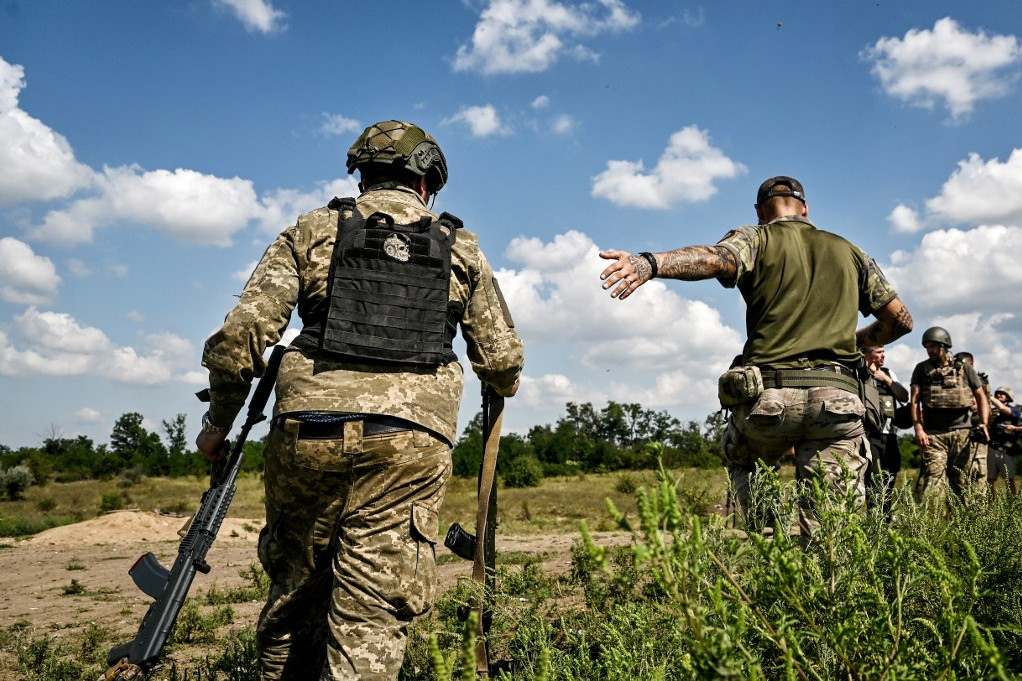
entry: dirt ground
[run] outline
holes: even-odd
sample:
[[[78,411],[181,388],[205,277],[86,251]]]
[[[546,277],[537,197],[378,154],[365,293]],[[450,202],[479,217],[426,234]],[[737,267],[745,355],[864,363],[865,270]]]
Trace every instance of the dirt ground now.
[[[187,518],[126,509],[73,525],[54,528],[0,550],[0,628],[5,629],[19,622],[27,622],[37,638],[49,634],[62,641],[73,641],[93,625],[115,630],[120,642],[132,639],[151,600],[136,587],[127,573],[137,558],[151,550],[167,568],[175,560],[180,540],[179,532]],[[240,573],[256,562],[256,539],[263,520],[226,519],[206,558],[212,569],[208,575],[197,574],[189,596],[202,594],[214,585],[222,591],[250,584]],[[570,568],[570,549],[578,533],[527,537],[497,536],[498,553],[544,554],[543,568],[549,574],[562,574]],[[442,591],[456,584],[458,578],[471,576],[471,562],[441,558],[449,552],[442,544],[438,545],[439,585]],[[238,629],[254,624],[262,603],[252,602],[233,606]],[[624,541],[620,535],[606,534],[596,537],[602,544]],[[0,679],[6,678],[0,668]]]

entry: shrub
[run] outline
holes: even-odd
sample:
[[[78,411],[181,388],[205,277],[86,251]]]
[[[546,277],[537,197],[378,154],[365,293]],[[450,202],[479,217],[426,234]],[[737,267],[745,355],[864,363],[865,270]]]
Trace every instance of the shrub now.
[[[526,455],[518,457],[511,461],[503,477],[506,486],[519,488],[539,486],[543,477],[543,466],[534,456]]]
[[[18,465],[5,469],[0,469],[0,489],[5,496],[11,500],[18,500],[23,498],[25,490],[35,482],[35,479],[28,467],[24,465]]]

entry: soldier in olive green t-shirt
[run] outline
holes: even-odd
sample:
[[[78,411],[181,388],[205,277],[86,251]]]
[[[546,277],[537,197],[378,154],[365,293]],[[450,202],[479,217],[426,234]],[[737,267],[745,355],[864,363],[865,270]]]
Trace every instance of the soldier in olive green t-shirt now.
[[[843,237],[817,229],[809,219],[803,186],[793,178],[782,176],[767,179],[759,188],[755,207],[760,224],[733,229],[715,246],[691,246],[668,252],[632,254],[612,249],[599,256],[614,261],[602,272],[603,288],[622,301],[655,276],[689,281],[716,278],[726,287],[737,287],[745,300],[747,338],[739,364],[760,368],[766,389],[755,399],[733,407],[723,442],[731,481],[742,508],[749,508],[750,478],[758,461],[772,467],[789,451],[794,451],[799,477],[804,479],[819,467],[835,491],[844,491],[840,481],[841,461],[854,473],[854,488],[861,496],[863,475],[870,456],[862,420],[864,408],[855,390],[854,367],[861,357],[860,348],[887,344],[912,330],[912,317],[873,260]],[[876,317],[874,322],[856,331],[858,314]],[[803,512],[802,533],[809,533],[813,520]],[[747,518],[751,527],[758,528],[762,519]]]

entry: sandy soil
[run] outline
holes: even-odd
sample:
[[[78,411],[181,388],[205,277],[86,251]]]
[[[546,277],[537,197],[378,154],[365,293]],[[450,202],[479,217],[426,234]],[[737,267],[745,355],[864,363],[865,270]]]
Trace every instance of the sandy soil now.
[[[176,558],[180,537],[178,533],[188,518],[128,510],[110,513],[82,523],[51,529],[0,551],[0,629],[26,621],[38,637],[48,633],[61,640],[73,641],[92,625],[110,628],[126,641],[133,637],[151,600],[136,588],[127,572],[137,558],[150,550],[168,567]],[[257,561],[255,542],[263,520],[226,519],[206,558],[213,570],[207,575],[197,574],[189,596],[204,593],[213,586],[225,591],[249,583],[240,573]],[[563,573],[570,568],[570,549],[578,534],[531,537],[498,537],[498,552],[549,554],[542,565],[547,573]],[[471,576],[471,563],[465,560],[440,560],[439,580],[442,591],[454,585],[459,578]],[[239,629],[254,623],[262,604],[252,602],[233,606]],[[597,538],[602,544],[623,541],[622,536],[608,533]],[[440,555],[449,552],[442,546],[437,547]]]

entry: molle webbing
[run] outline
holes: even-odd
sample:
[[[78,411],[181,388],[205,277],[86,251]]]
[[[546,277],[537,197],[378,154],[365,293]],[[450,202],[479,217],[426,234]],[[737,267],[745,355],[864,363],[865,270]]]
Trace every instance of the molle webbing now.
[[[804,388],[832,386],[858,393],[859,383],[857,379],[846,374],[833,371],[816,369],[807,370],[797,369],[773,369],[761,367],[764,388]]]
[[[966,408],[971,406],[974,399],[974,395],[966,380],[964,367],[959,360],[939,367],[930,360],[926,360],[924,365],[925,379],[921,388],[921,400],[924,407],[936,408]]]
[[[454,325],[449,322],[451,251],[461,221],[445,212],[438,221],[426,216],[411,224],[396,224],[391,216],[377,212],[363,219],[351,200],[341,200],[330,206],[342,212],[329,275],[327,304],[318,347],[323,352],[363,361],[379,361],[433,367],[455,359],[452,346]]]

